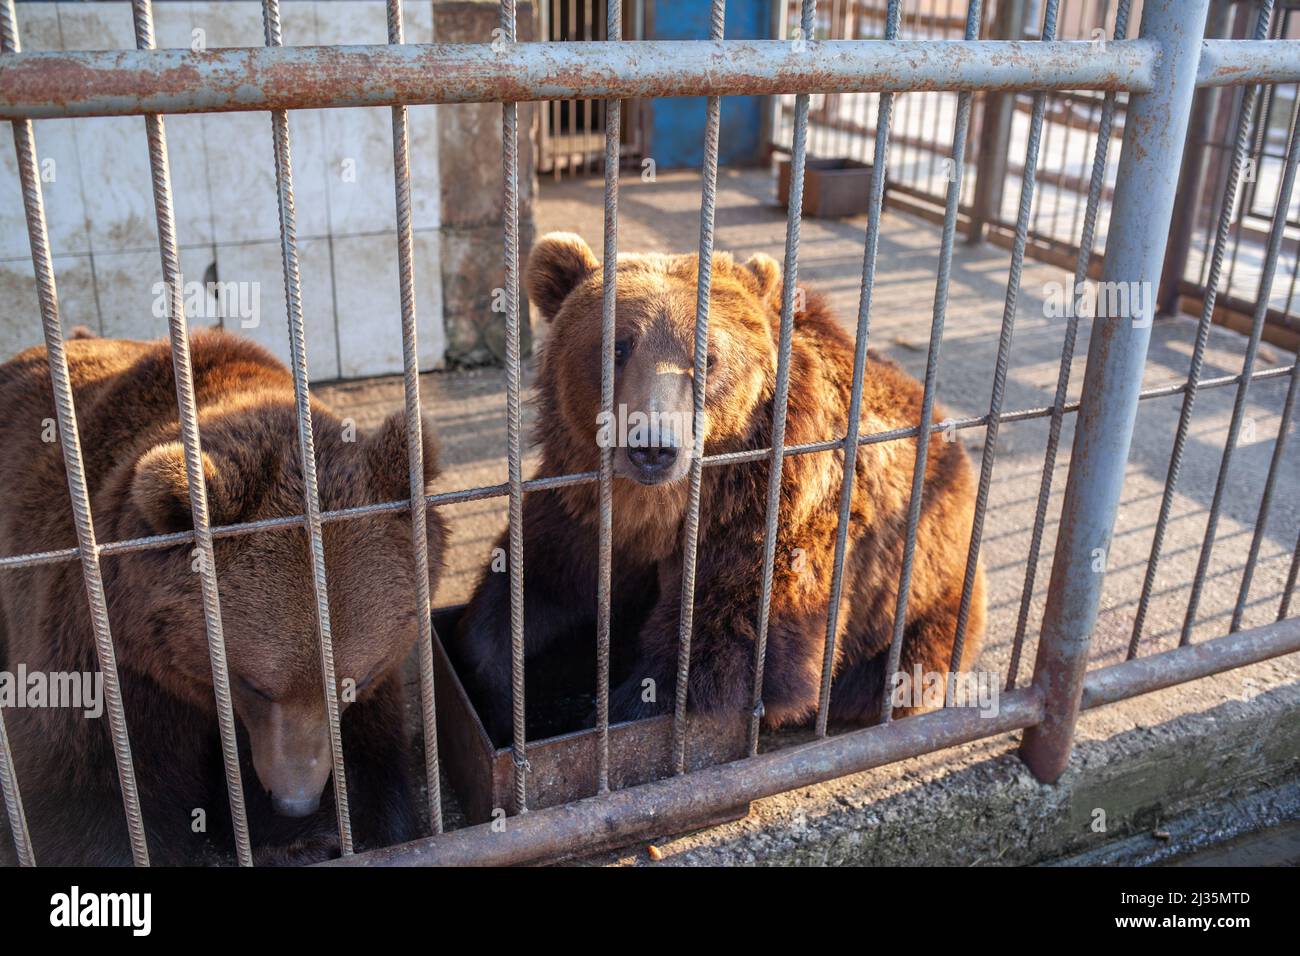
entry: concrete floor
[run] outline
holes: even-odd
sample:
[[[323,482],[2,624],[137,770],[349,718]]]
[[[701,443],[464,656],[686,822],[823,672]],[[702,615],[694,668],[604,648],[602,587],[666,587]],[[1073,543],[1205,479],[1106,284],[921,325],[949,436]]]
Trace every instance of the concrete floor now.
[[[1003,425],[982,547],[989,586],[989,629],[980,667],[1005,671],[1014,634],[1047,432],[1045,419]],[[1141,405],[1093,650],[1097,666],[1122,661],[1134,618],[1180,406],[1174,397],[1148,400]],[[1147,624],[1144,653],[1176,647],[1236,390],[1222,387],[1200,393]],[[956,246],[939,377],[939,397],[953,416],[986,414],[1010,254],[992,245]],[[1194,637],[1197,641],[1226,633],[1277,433],[1285,378],[1255,384],[1250,390],[1243,439],[1236,453]],[[923,373],[938,254],[938,228],[905,215],[888,211],[883,219],[871,328],[871,344],[918,376]],[[441,440],[444,471],[438,491],[505,481],[504,374],[498,369],[431,373],[423,377],[424,404]],[[1070,281],[1063,269],[1028,260],[1023,276],[1004,410],[1046,406],[1054,393],[1064,319],[1043,317],[1044,287]],[[626,176],[620,195],[620,248],[625,251],[688,251],[697,244],[700,187],[697,173],[662,173],[654,183]],[[786,212],[776,206],[772,179],[764,170],[723,170],[717,190],[716,247],[742,257],[761,251],[782,258]],[[856,317],[865,220],[843,221],[804,220],[800,248],[800,283],[827,294],[847,325]],[[1300,527],[1300,444],[1292,437],[1283,461],[1247,610],[1246,627],[1273,621]],[[445,508],[453,529],[448,572],[436,601],[440,606],[465,601],[505,520],[506,502],[503,497]],[[537,234],[560,229],[578,232],[599,250],[602,233],[602,181],[596,178],[541,184]],[[395,377],[319,387],[318,396],[365,427],[401,405],[401,380]],[[1184,380],[1195,333],[1194,320],[1182,317],[1156,323],[1148,360],[1148,386]],[[1030,619],[1031,640],[1042,610],[1069,456],[1073,418],[1066,418]],[[1203,369],[1206,377],[1239,373],[1245,339],[1218,326],[1212,331]],[[1081,325],[1070,395],[1077,398],[1087,351],[1087,322]],[[1291,363],[1291,355],[1266,345],[1260,350],[1257,370]],[[1291,680],[1300,677],[1300,660],[1293,656],[1276,664]],[[975,456],[983,436],[977,428],[962,435]],[[1022,678],[1032,664],[1032,642],[1022,659]],[[525,408],[525,434],[532,432],[532,404]],[[535,451],[525,461],[525,477],[535,465]]]

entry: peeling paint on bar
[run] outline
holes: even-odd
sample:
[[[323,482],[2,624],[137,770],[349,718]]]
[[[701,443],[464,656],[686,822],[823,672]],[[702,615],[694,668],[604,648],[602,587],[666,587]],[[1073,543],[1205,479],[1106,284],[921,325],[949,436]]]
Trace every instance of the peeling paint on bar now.
[[[31,118],[456,103],[571,99],[926,90],[1065,89],[1149,91],[1159,50],[1150,41],[1139,39],[1111,43],[1016,41],[808,41],[798,48],[786,41],[640,41],[512,44],[498,50],[491,44],[250,48],[206,50],[43,52],[14,54],[0,64],[0,118]]]
[[[1300,40],[1269,39],[1265,40],[1203,40],[1196,83],[1198,87],[1217,87],[1259,83],[1276,84],[1300,82]]]

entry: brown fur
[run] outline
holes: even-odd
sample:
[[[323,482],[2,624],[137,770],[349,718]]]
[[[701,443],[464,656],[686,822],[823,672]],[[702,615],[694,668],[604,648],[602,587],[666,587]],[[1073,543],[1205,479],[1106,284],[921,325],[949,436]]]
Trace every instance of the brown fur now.
[[[191,828],[191,813],[202,808],[216,846],[232,847],[196,555],[185,545],[103,557],[101,564],[150,852],[156,862],[182,862],[205,850]],[[325,783],[322,808],[302,819],[275,815],[264,787],[282,769],[284,742],[296,733],[320,741],[325,713],[310,559],[305,529],[300,527],[217,539],[215,557],[252,839],[262,861],[306,861],[335,852],[332,785]],[[409,518],[403,513],[325,524],[324,541],[336,675],[361,685],[343,720],[352,821],[358,843],[376,845],[412,837],[415,813],[406,760],[400,669],[417,635]],[[116,341],[76,335],[66,346],[97,540],[102,543],[192,528],[168,343]],[[212,525],[302,514],[304,504],[293,386],[289,372],[260,347],[222,332],[194,334],[191,353]],[[39,863],[125,863],[130,861],[107,715],[95,721],[68,709],[11,709],[5,715]],[[43,421],[56,418],[44,348],[37,347],[0,366],[0,489],[0,553],[9,555],[77,545],[60,444],[42,441]],[[7,670],[24,663],[31,672],[99,670],[80,564],[65,562],[0,572],[0,645]],[[312,406],[321,508],[329,510],[407,497],[407,437],[400,412],[374,433],[345,440],[344,422],[319,403]],[[437,584],[445,535],[443,521],[430,513],[431,587]],[[425,434],[426,481],[436,473],[435,448]]]
[[[764,461],[704,468],[688,703],[698,711],[733,713],[749,710],[760,607],[768,464]],[[817,708],[844,458],[838,451],[785,457],[763,691],[765,723],[772,728],[809,719]],[[879,714],[887,647],[891,639],[916,439],[862,445],[858,455],[836,652],[832,718],[869,723]],[[614,609],[638,635],[634,664],[611,698],[613,719],[629,719],[667,710],[674,696],[687,479],[645,486],[620,475],[613,482]],[[553,322],[539,371],[541,477],[592,470],[600,466],[595,424],[600,404],[602,270],[584,242],[574,235],[546,236],[531,254],[526,277],[531,298]],[[740,265],[724,252],[713,259],[708,353],[706,455],[763,448],[771,444],[782,282],[778,264],[761,254]],[[931,438],[901,665],[946,674],[952,647],[973,512],[974,484],[967,456],[959,443]],[[595,483],[528,495],[525,504],[525,632],[530,656],[560,636],[594,627],[598,493]],[[693,351],[697,257],[629,254],[619,258],[616,340],[629,345],[631,355],[617,377],[615,405],[641,400],[625,388],[637,360],[689,377]],[[794,318],[786,446],[835,438],[845,434],[852,379],[853,342],[815,294]],[[458,652],[468,664],[494,734],[503,739],[509,714],[508,575],[486,571],[459,629]],[[861,434],[916,426],[923,388],[893,363],[870,353],[863,391]],[[976,577],[963,663],[973,660],[985,625],[983,574]],[[655,680],[657,701],[642,701],[642,681]]]

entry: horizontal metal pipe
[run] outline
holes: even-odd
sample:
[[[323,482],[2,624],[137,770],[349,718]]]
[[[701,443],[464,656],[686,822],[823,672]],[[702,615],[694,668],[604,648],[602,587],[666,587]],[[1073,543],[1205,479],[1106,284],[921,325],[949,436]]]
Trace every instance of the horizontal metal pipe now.
[[[1081,709],[1089,709],[1294,652],[1300,651],[1300,618],[1290,618],[1270,624],[1195,644],[1185,645],[1165,652],[1127,661],[1089,673],[1085,679],[1081,703]]]
[[[1144,40],[1115,41],[1102,46],[1091,42],[989,41],[959,42],[883,41],[739,41],[433,44],[183,50],[137,50],[16,53],[0,63],[0,119],[377,106],[407,104],[798,93],[1003,89],[1067,90],[1092,89],[1143,91],[1150,89],[1158,48]]]
[[[98,554],[108,556],[192,544],[196,538],[191,530],[104,543],[98,546]],[[216,539],[304,526],[302,514],[213,527],[209,530]],[[426,506],[434,507],[507,496],[508,484],[502,483],[425,495]],[[322,512],[321,519],[325,523],[407,511],[410,506],[408,498]],[[0,557],[0,571],[75,560],[81,555],[77,547]],[[526,479],[523,483],[524,493],[530,493],[598,482],[598,471],[589,471],[563,475]],[[741,464],[767,459],[771,453],[770,447],[704,456],[704,467]],[[844,439],[829,439],[786,446],[784,455],[793,456],[837,450],[844,446]],[[868,445],[916,437],[918,426],[912,426],[859,436],[858,445]],[[931,424],[931,433],[982,427],[987,423],[988,415],[945,420]],[[1049,417],[1053,411],[1050,406],[1015,410],[999,414],[999,423],[1020,422]],[[1189,387],[1185,381],[1144,389],[1138,397],[1143,400],[1182,394]],[[1234,385],[1242,381],[1240,373],[1201,380],[1197,386],[1200,391]],[[1292,373],[1293,365],[1272,368],[1252,375],[1252,382],[1257,383],[1287,376]],[[1070,415],[1078,411],[1079,401],[1064,405],[1063,412]]]
[[[1271,39],[1267,40],[1221,40],[1209,39],[1203,41],[1196,82],[1198,87],[1217,87],[1258,83],[1269,84],[1300,82],[1300,40]]]
[[[998,715],[982,718],[975,709],[951,708],[864,729],[567,804],[514,817],[503,832],[486,824],[352,856],[326,866],[512,865],[534,863],[561,855],[599,833],[603,840],[624,841],[676,832],[713,813],[746,802],[953,746],[1039,724],[1044,710],[1041,692],[1033,687],[1002,694]],[[1287,620],[1090,672],[1084,680],[1081,708],[1086,710],[1300,650],[1300,618]]]
[[[562,805],[510,818],[504,830],[489,823],[333,861],[329,865],[392,866],[449,865],[509,865],[533,863],[560,855],[591,841],[595,833],[602,841],[627,840],[676,832],[707,816],[743,803],[971,741],[1031,726],[1042,720],[1043,708],[1039,690],[1027,689],[1003,695],[996,715],[982,717],[977,709],[954,707],[863,729]]]

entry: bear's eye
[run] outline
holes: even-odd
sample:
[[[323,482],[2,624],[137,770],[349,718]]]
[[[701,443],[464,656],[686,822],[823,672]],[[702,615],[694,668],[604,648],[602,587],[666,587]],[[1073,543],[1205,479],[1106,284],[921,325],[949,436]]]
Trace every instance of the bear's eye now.
[[[271,694],[254,684],[241,674],[237,679],[241,688],[250,693],[269,702],[273,702],[274,698]]]
[[[713,352],[709,352],[707,355],[706,371],[713,371],[718,363],[718,358],[717,354]]]
[[[625,339],[614,342],[614,355],[615,363],[619,365],[623,364],[626,360],[631,350],[631,344],[629,340]]]

